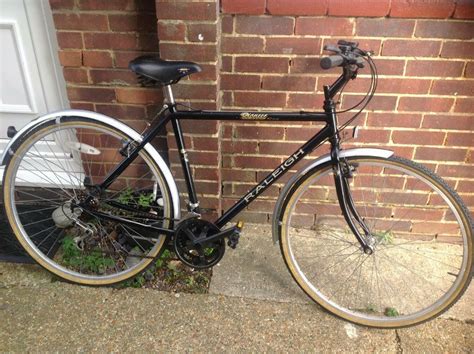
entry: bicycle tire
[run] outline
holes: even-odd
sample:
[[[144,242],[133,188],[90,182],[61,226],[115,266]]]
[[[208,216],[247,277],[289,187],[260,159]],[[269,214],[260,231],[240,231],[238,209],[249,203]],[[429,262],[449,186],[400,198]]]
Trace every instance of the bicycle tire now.
[[[280,223],[279,234],[280,247],[285,263],[293,278],[307,295],[326,310],[335,315],[351,322],[371,327],[396,328],[416,325],[434,318],[449,309],[462,295],[469,285],[474,271],[473,252],[473,223],[469,211],[455,191],[443,180],[425,167],[412,161],[397,157],[384,158],[359,156],[348,158],[348,164],[355,167],[354,176],[351,180],[351,191],[357,209],[371,229],[370,238],[376,242],[373,255],[365,255],[344,221],[339,208],[339,213],[335,211],[336,204],[328,204],[329,199],[334,197],[332,167],[330,162],[317,167],[297,180],[288,192],[279,216]],[[314,213],[320,210],[332,214],[328,217],[321,212],[313,215],[313,226],[305,225],[304,215],[309,209]],[[360,197],[368,194],[369,187],[373,192],[375,203],[359,202]],[[325,197],[314,203],[309,201],[325,189]],[[410,211],[410,218],[402,217],[395,207]],[[370,170],[372,174],[372,186],[366,184],[362,177],[370,175]],[[388,189],[387,180],[394,185],[392,193],[382,193]],[[382,214],[388,205],[393,205],[389,216]],[[406,218],[412,225],[403,232]],[[393,220],[391,230],[383,223]],[[368,262],[374,262],[371,276]],[[434,221],[434,216],[441,216],[442,222]],[[458,273],[453,269],[455,264],[459,266]],[[453,236],[455,226],[460,232]],[[431,237],[436,226],[438,233]],[[296,255],[301,250],[302,256]],[[345,229],[341,229],[343,221]]]
[[[91,178],[102,178],[106,176],[108,169],[123,158],[118,149],[133,140],[126,133],[108,124],[84,117],[68,117],[58,124],[54,121],[49,121],[29,131],[12,149],[12,153],[5,167],[3,182],[4,211],[13,233],[27,253],[42,267],[66,281],[84,285],[102,286],[116,284],[131,278],[145,271],[161,253],[167,244],[168,237],[162,234],[151,237],[140,229],[99,217],[83,211],[77,217],[72,214],[71,200],[85,193]],[[136,161],[126,169],[98,201],[98,211],[142,221],[156,214],[154,221],[164,228],[172,226],[173,210],[169,188],[159,167],[146,150],[142,148]],[[38,227],[47,228],[48,237],[57,238],[47,252],[45,248],[46,236]],[[72,138],[61,143],[67,148],[58,151],[57,137]],[[31,228],[34,223],[38,224],[34,236]],[[101,156],[100,162],[94,155]],[[144,201],[148,197],[148,206]],[[73,162],[79,158],[80,163]]]

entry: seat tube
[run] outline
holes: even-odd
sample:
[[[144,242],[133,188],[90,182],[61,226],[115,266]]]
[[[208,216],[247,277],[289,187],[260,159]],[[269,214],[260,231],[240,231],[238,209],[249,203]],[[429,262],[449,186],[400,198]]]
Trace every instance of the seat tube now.
[[[181,125],[178,119],[172,118],[171,120],[179,155],[183,171],[185,181],[188,193],[189,201],[187,205],[188,211],[198,213],[200,213],[199,204],[196,193],[193,179],[190,166],[187,152],[185,146]],[[172,94],[171,87],[168,91],[170,94],[170,96],[167,95],[168,102],[170,103],[170,111],[173,112],[176,110],[174,104],[174,100]]]

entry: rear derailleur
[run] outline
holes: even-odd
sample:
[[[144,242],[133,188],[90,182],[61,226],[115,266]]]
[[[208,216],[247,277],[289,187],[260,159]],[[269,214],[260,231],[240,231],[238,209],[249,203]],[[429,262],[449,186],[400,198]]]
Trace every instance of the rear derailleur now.
[[[193,268],[202,269],[211,267],[218,263],[222,258],[225,252],[225,238],[228,238],[228,246],[235,249],[238,243],[243,223],[241,222],[234,226],[222,231],[214,224],[208,221],[196,218],[191,218],[181,221],[177,226],[174,237],[173,248],[178,258],[185,264]]]

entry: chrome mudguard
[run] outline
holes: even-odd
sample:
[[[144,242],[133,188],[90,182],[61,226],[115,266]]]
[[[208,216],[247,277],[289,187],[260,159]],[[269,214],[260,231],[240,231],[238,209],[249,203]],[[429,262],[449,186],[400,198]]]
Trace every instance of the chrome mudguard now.
[[[44,123],[55,119],[57,123],[60,123],[62,117],[68,117],[73,116],[78,117],[82,117],[98,121],[107,124],[116,128],[133,139],[139,142],[142,140],[142,136],[132,128],[121,122],[115,119],[99,113],[83,110],[64,110],[47,114],[39,117],[27,124],[19,131],[15,135],[10,141],[6,147],[1,157],[0,166],[5,166],[8,154],[12,154],[11,148],[17,140],[21,139],[24,134],[30,130]],[[156,149],[149,143],[144,146],[144,148],[157,164],[163,173],[166,182],[169,188],[172,199],[174,216],[175,220],[180,218],[180,204],[178,190],[173,177],[166,163]]]
[[[282,190],[276,203],[274,210],[272,224],[273,243],[278,243],[278,229],[280,221],[279,218],[283,204],[288,192],[295,183],[307,173],[316,167],[330,161],[330,154],[326,154],[309,163],[294,175],[287,183]],[[388,158],[394,154],[394,151],[387,150],[368,148],[354,148],[356,149],[340,150],[340,157],[368,156],[384,158]]]

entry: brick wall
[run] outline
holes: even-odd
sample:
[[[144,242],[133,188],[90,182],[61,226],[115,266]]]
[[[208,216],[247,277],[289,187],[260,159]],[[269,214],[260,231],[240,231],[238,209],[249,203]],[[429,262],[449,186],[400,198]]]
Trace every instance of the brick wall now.
[[[72,108],[92,110],[120,119],[137,130],[142,131],[157,109],[156,105],[162,102],[161,90],[142,88],[138,85],[135,75],[127,68],[129,61],[141,54],[158,54],[158,43],[155,4],[153,0],[118,0],[108,1],[86,0],[50,0],[60,50],[59,56],[67,86],[68,97]],[[167,147],[165,135],[157,138],[154,142],[166,157]]]
[[[353,39],[361,43],[362,48],[374,50],[379,74],[379,84],[376,95],[363,116],[356,123],[362,128],[358,140],[348,142],[345,146],[362,145],[373,147],[387,147],[400,155],[426,164],[447,180],[472,208],[474,204],[473,186],[474,172],[473,150],[474,142],[474,41],[474,2],[468,1],[431,1],[365,0],[353,1],[257,0],[240,1],[222,0],[222,46],[221,90],[224,109],[309,110],[321,110],[323,98],[322,85],[333,82],[340,70],[336,69],[325,71],[319,67],[319,58],[323,54],[322,47],[339,39]],[[222,123],[223,172],[225,176],[223,187],[223,206],[229,206],[250,187],[262,178],[317,130],[317,126],[306,124],[230,123]],[[260,222],[270,220],[275,199],[286,179],[270,189],[262,199],[249,207],[247,218]],[[367,90],[369,78],[365,69],[356,81],[349,84],[341,97],[342,108],[349,107],[358,101]],[[322,148],[314,154],[322,153],[326,149]]]
[[[474,2],[465,1],[413,1],[351,1],[328,1],[280,0],[232,1],[222,0],[221,71],[221,91],[224,109],[320,110],[323,98],[322,86],[331,82],[338,76],[338,69],[325,71],[318,66],[323,46],[342,38],[358,40],[363,48],[373,50],[379,73],[379,84],[376,96],[357,123],[362,128],[360,136],[356,141],[349,141],[345,146],[359,145],[390,148],[399,155],[419,161],[429,166],[448,181],[474,210],[474,171],[473,151],[474,141],[474,41]],[[232,205],[239,196],[268,173],[300,144],[315,133],[317,126],[300,124],[234,123],[222,123],[223,199],[224,207]],[[275,199],[284,183],[285,179],[249,208],[246,218],[260,222],[270,220]],[[348,85],[341,98],[342,108],[348,107],[359,100],[367,90],[369,81],[367,71],[363,71],[357,80]],[[322,147],[315,155],[325,151]]]
[[[323,44],[354,38],[365,48],[374,50],[380,77],[377,95],[357,124],[362,128],[359,140],[346,142],[345,146],[386,147],[428,165],[455,187],[467,203],[474,209],[474,164],[472,159],[474,135],[474,40],[474,7],[472,1],[458,0],[377,0],[348,1],[266,0],[228,0],[178,1],[156,0],[161,57],[165,59],[197,61],[205,71],[175,85],[176,96],[181,102],[204,108],[287,110],[319,110],[322,104],[322,86],[333,81],[338,70],[322,71],[318,66]],[[160,92],[135,87],[135,80],[124,67],[140,51],[156,51],[152,1],[50,0],[54,11],[70,98],[74,106],[97,110],[126,120],[130,109],[138,120],[128,122],[139,126],[149,111],[147,103],[161,98]],[[201,203],[210,210],[206,217],[214,216],[228,207],[317,129],[317,125],[291,124],[200,122],[186,121],[183,127]],[[250,206],[243,218],[251,221],[266,222],[271,216],[275,199],[287,176]],[[343,108],[360,99],[368,84],[367,72],[361,72],[359,79],[349,84],[341,98]],[[183,192],[184,188],[172,136],[168,133],[170,163]],[[92,63],[102,61],[107,69],[97,68]],[[100,80],[99,71],[105,71],[109,78]],[[317,156],[328,149],[322,147],[312,155]],[[140,16],[149,20],[124,21]],[[69,14],[69,20],[60,20]]]

